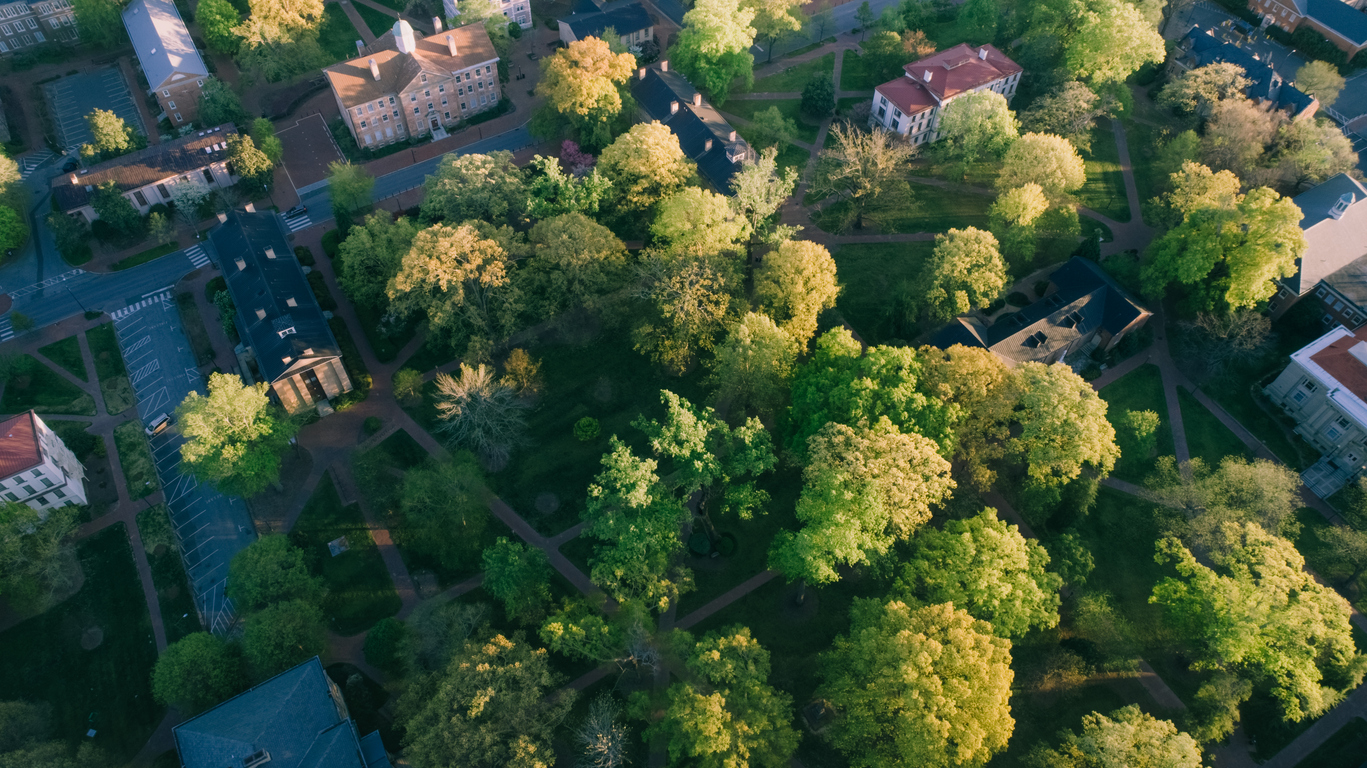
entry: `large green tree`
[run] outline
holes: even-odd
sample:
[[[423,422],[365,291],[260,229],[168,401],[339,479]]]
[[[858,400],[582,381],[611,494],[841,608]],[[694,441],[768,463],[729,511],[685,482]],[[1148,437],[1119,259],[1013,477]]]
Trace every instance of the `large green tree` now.
[[[594,215],[611,200],[612,183],[595,168],[581,176],[566,174],[559,159],[537,155],[529,165],[531,175],[526,186],[528,197],[526,209],[529,218],[539,220],[570,213]]]
[[[1030,756],[1029,761],[1037,768],[1108,768],[1112,766],[1130,768],[1201,768],[1202,755],[1200,744],[1188,734],[1177,730],[1171,721],[1160,720],[1131,705],[1112,712],[1110,716],[1094,712],[1084,716],[1081,733],[1065,731],[1063,743],[1053,749],[1038,747]]]
[[[449,461],[428,463],[405,472],[400,493],[400,510],[404,524],[395,534],[396,541],[417,557],[438,567],[451,571],[467,569],[479,562],[481,539],[491,518],[482,475],[469,453],[459,453]]]
[[[192,716],[236,694],[243,687],[241,661],[221,638],[207,632],[195,632],[169,645],[158,658],[153,672],[152,687],[154,696],[163,703],[176,708],[183,715]]]
[[[635,124],[605,149],[600,156],[598,166],[612,183],[618,206],[625,211],[641,211],[649,208],[666,196],[680,189],[695,171],[695,164],[684,155],[677,138],[669,128],[657,122]]]
[[[772,415],[786,397],[798,348],[793,338],[766,315],[750,312],[730,328],[727,337],[715,350],[712,380],[717,388],[717,399],[734,412]]]
[[[1007,282],[1007,268],[998,249],[998,242],[991,233],[971,227],[960,230],[955,228],[936,236],[934,250],[927,261],[919,282],[924,292],[923,302],[926,314],[934,320],[942,322],[990,304],[1003,292]]]
[[[780,173],[776,162],[777,148],[772,147],[762,150],[756,160],[743,159],[741,170],[731,178],[731,204],[738,214],[748,221],[752,235],[765,239],[779,234],[783,229],[771,225],[773,218],[783,204],[792,194],[798,182],[798,174],[796,168],[789,168]]]
[[[1172,456],[1158,458],[1147,485],[1156,498],[1170,508],[1182,510],[1184,520],[1174,527],[1188,546],[1203,554],[1227,545],[1224,536],[1227,522],[1256,522],[1266,531],[1293,539],[1300,530],[1295,513],[1302,503],[1300,495],[1301,481],[1298,473],[1285,465],[1265,459],[1247,461],[1237,456],[1225,456],[1218,466],[1211,467],[1199,458],[1193,458],[1179,467]]]
[[[266,154],[258,148],[250,135],[235,134],[227,137],[228,149],[228,164],[233,174],[239,176],[250,188],[254,194],[256,186],[270,187],[273,182],[273,173],[274,165]]]
[[[651,232],[656,241],[672,254],[703,256],[734,253],[741,249],[750,234],[749,222],[734,211],[730,200],[721,194],[689,186],[661,200]]]
[[[147,140],[114,112],[97,108],[84,117],[93,139],[80,147],[80,155],[88,163],[111,159],[145,147]]]
[[[1336,102],[1345,84],[1345,79],[1334,65],[1324,61],[1312,61],[1298,68],[1295,74],[1294,83],[1298,89],[1313,96],[1325,107],[1330,107]]]
[[[527,282],[526,295],[540,304],[539,316],[550,317],[582,306],[597,310],[605,305],[610,294],[623,286],[627,277],[628,258],[625,245],[613,232],[581,213],[571,212],[540,221],[530,230],[529,239],[534,256],[527,261],[520,277]]]
[[[43,514],[22,503],[3,501],[0,505],[0,596],[11,605],[23,610],[44,608],[55,592],[71,589],[79,572],[69,538],[76,530],[78,511],[76,507],[61,507],[48,510]]]
[[[289,538],[283,535],[262,536],[234,555],[230,562],[226,592],[240,611],[253,612],[282,601],[299,600],[313,604],[321,603],[325,590],[322,581],[310,572],[303,550],[291,544]]]
[[[335,161],[329,164],[328,186],[334,210],[348,214],[358,211],[371,205],[375,180],[362,166],[343,161]]]
[[[237,375],[214,373],[209,376],[207,397],[192,391],[175,411],[176,429],[188,439],[181,447],[181,456],[187,468],[201,478],[214,484],[226,493],[251,496],[278,482],[282,455],[298,427],[269,401],[267,384],[244,385]]]
[[[134,241],[142,236],[144,229],[144,222],[138,211],[120,189],[115,181],[110,179],[96,187],[91,199],[91,204],[97,215],[112,231],[115,237],[123,240]]]
[[[327,627],[320,608],[312,603],[301,600],[290,600],[272,605],[254,614],[247,620],[241,641],[243,653],[256,679],[264,680],[322,653],[327,645]]]
[[[258,72],[268,80],[273,82],[326,65],[331,59],[319,45],[319,34],[324,16],[322,0],[248,0],[250,14],[233,32],[242,40],[238,53],[238,64],[244,70]]]
[[[966,166],[980,161],[1000,158],[1019,135],[1017,120],[1003,95],[991,90],[982,90],[966,93],[952,100],[941,112],[938,128],[939,139],[931,146],[938,156],[962,163]]]
[[[804,0],[743,0],[740,4],[742,8],[755,11],[751,25],[755,31],[755,40],[763,42],[768,51],[766,61],[772,61],[774,49],[779,42],[797,35],[801,32],[806,17],[801,9],[804,4]]]
[[[521,218],[527,201],[527,194],[521,170],[513,163],[512,154],[506,151],[498,151],[487,154],[445,155],[435,172],[426,178],[421,213],[424,222],[444,222],[453,226],[472,219],[498,224],[512,222]]]
[[[556,117],[548,122],[567,124],[576,140],[582,145],[595,149],[605,147],[624,126],[619,127],[624,104],[623,87],[633,75],[636,66],[634,57],[630,53],[612,51],[608,43],[596,36],[574,41],[541,62],[542,77],[536,86],[537,95],[546,98],[545,110],[550,112],[541,119]]]
[[[356,304],[378,314],[387,309],[389,302],[387,291],[388,283],[398,274],[405,256],[409,251],[418,230],[408,218],[400,217],[396,221],[388,211],[376,211],[369,215],[360,226],[353,226],[338,249],[338,282],[349,299]]]
[[[718,255],[690,256],[654,252],[648,254],[639,267],[641,282],[640,295],[649,300],[652,311],[635,329],[633,335],[635,350],[647,355],[674,375],[681,375],[693,361],[698,353],[710,350],[736,308],[743,278],[736,259]]]
[[[1079,79],[1097,83],[1120,82],[1147,63],[1161,63],[1167,55],[1163,39],[1153,24],[1145,19],[1137,6],[1125,0],[1069,0],[1067,10],[1076,15],[1070,20],[1073,31],[1064,44],[1064,58],[1069,72]]]
[[[1067,139],[1082,152],[1090,152],[1093,126],[1096,120],[1105,117],[1112,117],[1117,108],[1117,100],[1111,95],[1101,96],[1085,85],[1076,81],[1068,81],[1057,87],[1049,93],[1035,100],[1031,107],[1020,115],[1021,127],[1028,132],[1059,135]]]
[[[82,41],[100,48],[113,48],[125,42],[127,38],[121,15],[122,5],[118,0],[72,0],[72,6],[77,25]]]
[[[205,127],[211,127],[227,123],[232,123],[245,128],[248,116],[240,98],[228,84],[215,77],[208,77],[201,88],[198,100],[198,122]]]
[[[822,149],[818,157],[812,188],[816,194],[831,195],[849,203],[839,227],[862,228],[865,217],[877,222],[884,215],[900,209],[904,211],[910,203],[911,195],[907,179],[909,162],[915,152],[914,147],[894,134],[878,128],[868,132],[835,125],[829,134],[834,137],[834,145],[828,149]]]
[[[1085,466],[1102,475],[1109,474],[1120,454],[1115,442],[1115,431],[1106,417],[1107,406],[1091,385],[1066,366],[1027,362],[1013,370],[1013,385],[1017,391],[1013,420],[1016,425],[1007,446],[1007,453],[1023,461],[1030,481],[1043,485],[1055,485],[1078,479]]]
[[[981,766],[1005,748],[1015,725],[1009,707],[1012,679],[1010,641],[992,635],[990,626],[947,603],[913,608],[902,602],[856,601],[849,633],[837,638],[833,648],[820,659],[823,682],[816,695],[829,700],[843,714],[831,726],[833,744],[846,754],[854,768]]]
[[[241,22],[240,14],[229,0],[201,0],[196,10],[195,19],[203,32],[210,50],[228,54],[236,54],[241,43],[241,38],[233,31]]]
[[[1014,189],[1030,183],[1037,184],[1051,200],[1058,200],[1082,186],[1086,180],[1085,166],[1076,149],[1064,137],[1048,134],[1026,133],[1007,150],[997,180],[997,189],[1002,190]]]
[[[1209,116],[1214,106],[1225,100],[1233,98],[1241,99],[1251,82],[1245,75],[1244,67],[1226,62],[1218,62],[1187,71],[1164,86],[1156,100],[1160,106],[1172,109],[1180,114],[1195,114],[1203,118]]]
[[[482,586],[492,596],[502,601],[508,618],[524,621],[533,621],[543,614],[545,606],[550,602],[549,584],[552,572],[548,559],[541,549],[514,542],[505,537],[499,537],[493,545],[485,549],[482,556],[484,578]]]
[[[739,79],[746,89],[753,83],[753,56],[749,51],[757,32],[751,25],[757,12],[751,7],[742,8],[738,0],[697,0],[684,16],[684,24],[674,48],[673,57],[679,69],[692,83],[706,91],[715,106],[720,106],[727,100],[733,81]]]

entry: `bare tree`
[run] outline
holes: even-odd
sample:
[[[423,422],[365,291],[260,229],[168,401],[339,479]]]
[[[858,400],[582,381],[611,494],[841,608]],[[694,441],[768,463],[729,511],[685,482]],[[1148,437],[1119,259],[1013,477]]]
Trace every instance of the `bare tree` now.
[[[1240,309],[1227,313],[1198,313],[1194,320],[1179,323],[1182,354],[1185,363],[1197,367],[1200,375],[1215,378],[1229,371],[1231,367],[1255,362],[1270,352],[1277,338],[1271,329],[1271,321],[1263,314],[1253,309]]]
[[[453,442],[469,448],[479,454],[490,468],[503,467],[513,449],[521,443],[526,424],[524,413],[528,407],[514,388],[498,380],[493,370],[483,364],[473,368],[462,363],[459,379],[440,372],[436,378],[436,410],[442,422],[438,429],[446,433]]]
[[[174,185],[172,192],[172,199],[175,217],[179,223],[193,230],[200,219],[199,209],[210,194],[210,188],[197,176],[192,175]]]
[[[820,152],[812,191],[816,193],[850,201],[850,206],[845,211],[842,229],[852,225],[856,228],[862,227],[865,218],[877,221],[877,213],[896,207],[903,213],[910,204],[911,193],[907,179],[909,169],[907,164],[916,151],[903,137],[881,129],[865,132],[851,126],[833,126],[831,132],[835,139],[835,146]]]
[[[579,764],[583,768],[619,768],[627,763],[628,731],[619,721],[620,707],[609,695],[605,694],[592,701],[587,719],[573,732],[583,751]]]

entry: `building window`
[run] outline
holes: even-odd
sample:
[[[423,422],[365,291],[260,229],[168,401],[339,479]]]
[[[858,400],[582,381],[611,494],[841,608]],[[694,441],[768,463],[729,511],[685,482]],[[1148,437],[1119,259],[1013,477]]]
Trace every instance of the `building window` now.
[[[893,131],[899,131],[899,122],[896,118],[891,122],[890,126]]]
[[[22,487],[26,495],[31,496],[37,492],[30,485],[26,485]]]
[[[364,120],[362,120],[360,126],[363,130],[368,128],[368,121]]]
[[[425,99],[426,98],[431,98],[431,93],[430,89],[425,89],[423,94]]]
[[[485,69],[485,74],[491,74],[491,66],[486,66]]]
[[[159,182],[156,186],[158,192],[163,200],[169,200],[170,198],[169,192],[165,185]]]
[[[1336,423],[1340,428],[1344,430],[1348,430],[1351,426],[1349,421],[1345,418],[1339,418]]]
[[[459,87],[458,90],[458,96],[463,96],[464,94],[464,87]]]
[[[1336,427],[1332,426],[1331,425],[1325,432],[1326,437],[1331,440],[1337,440],[1341,433]]]
[[[177,122],[181,122],[184,120],[183,119],[180,113],[175,113],[174,117]]]
[[[45,505],[48,503],[45,496],[40,496],[35,500],[41,505]]]
[[[447,111],[443,113],[446,120],[450,120],[451,119],[451,115],[449,111]]]
[[[413,107],[413,114],[416,115],[420,114],[420,110],[419,107],[414,106],[416,107]]]
[[[1325,314],[1321,319],[1321,323],[1325,325],[1331,324],[1333,319],[1331,315]]]
[[[366,107],[366,111],[370,113],[374,113],[374,105],[372,104],[367,104]]]
[[[383,114],[385,115],[382,115],[382,122],[386,122],[385,123],[389,122],[390,118],[391,117],[387,114]]]
[[[140,207],[147,207],[148,205],[146,198],[141,190],[136,190],[134,193],[135,200]]]
[[[198,79],[197,82],[197,86],[202,87],[203,87],[204,81],[203,79]]]
[[[175,102],[172,100],[167,102],[170,109],[174,110],[176,107]]]
[[[427,75],[423,73],[420,77],[421,82],[426,83],[427,81]]]
[[[46,478],[41,478],[41,481],[45,488],[51,488],[55,485],[50,479]]]
[[[1317,391],[1317,386],[1312,382],[1306,379],[1302,385],[1307,392],[1313,393]]]
[[[440,84],[438,88],[438,92],[440,93],[444,93],[445,91],[445,86],[444,84]]]
[[[5,493],[5,497],[11,501],[15,502],[19,501],[19,497],[12,492]]]
[[[434,110],[434,105],[431,101],[427,103],[427,108],[429,112]]]
[[[1292,395],[1292,399],[1298,404],[1303,402],[1306,398],[1305,392],[1297,391]]]
[[[389,96],[388,99],[388,104],[392,107],[395,103],[395,97],[393,96]]]
[[[461,102],[460,105],[460,109],[462,110],[466,110],[467,106],[465,102]]]
[[[410,102],[416,102],[417,100],[417,96],[416,92],[410,94]]]
[[[211,169],[208,168],[203,169],[203,174],[207,183],[214,184],[215,180]]]
[[[165,97],[169,97],[169,90],[163,90],[163,96]]]
[[[57,497],[55,498],[61,499],[66,497],[66,495],[61,489],[57,489],[52,492]]]

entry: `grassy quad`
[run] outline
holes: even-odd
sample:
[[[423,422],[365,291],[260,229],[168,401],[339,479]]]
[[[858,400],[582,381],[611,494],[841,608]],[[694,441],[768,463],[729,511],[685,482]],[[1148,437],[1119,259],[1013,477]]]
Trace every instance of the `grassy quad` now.
[[[1225,456],[1235,456],[1251,459],[1251,455],[1241,440],[1212,413],[1184,388],[1178,387],[1178,395],[1190,456],[1201,459],[1210,467],[1217,466]]]
[[[843,245],[833,253],[842,290],[837,300],[837,309],[867,343],[882,344],[894,339],[911,340],[925,329],[913,319],[906,318],[902,309],[905,305],[900,294],[913,287],[934,247],[932,242]]]
[[[118,415],[134,405],[135,399],[123,357],[119,348],[113,322],[101,325],[86,332],[88,341],[94,361],[106,410],[110,415]]]
[[[828,77],[833,76],[835,53],[828,53],[820,57],[786,68],[775,74],[756,80],[749,92],[758,93],[777,93],[800,92],[810,80],[822,74]]]
[[[1119,434],[1122,430],[1121,420],[1126,411],[1154,411],[1159,415],[1160,423],[1156,434],[1157,442],[1157,456],[1170,456],[1174,454],[1174,441],[1159,369],[1156,365],[1146,364],[1101,389],[1098,394],[1108,405],[1108,418]],[[1112,474],[1116,478],[1141,485],[1153,467],[1153,458],[1123,453]]]
[[[40,348],[36,350],[43,356],[83,381],[89,381],[83,358],[80,351],[79,342],[75,336],[71,336]]]
[[[1131,218],[1115,136],[1109,124],[1093,127],[1091,152],[1083,155],[1087,179],[1076,195],[1081,204],[1117,222],[1129,222]]]
[[[159,504],[137,513],[136,523],[150,567],[168,643],[173,643],[187,635],[202,630],[192,590],[189,585],[171,523],[165,506]]]
[[[133,419],[115,427],[113,436],[131,499],[141,499],[156,492],[160,487],[153,460],[142,423]]]
[[[774,106],[786,117],[793,120],[796,126],[795,140],[810,144],[815,142],[819,131],[819,121],[813,121],[800,111],[801,99],[794,99],[762,100],[730,100],[722,107],[722,111],[748,121],[752,120],[757,112],[765,111]]]
[[[64,414],[92,416],[96,414],[94,399],[74,384],[31,355],[24,354],[17,357],[5,387],[2,404],[6,413],[17,413],[32,409],[39,413]]]

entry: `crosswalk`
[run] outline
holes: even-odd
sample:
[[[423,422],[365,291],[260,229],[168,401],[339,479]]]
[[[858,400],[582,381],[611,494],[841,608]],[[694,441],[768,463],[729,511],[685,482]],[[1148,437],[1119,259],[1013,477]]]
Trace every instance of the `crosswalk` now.
[[[38,167],[51,158],[56,155],[50,149],[42,149],[20,159],[20,175],[21,179],[26,179],[34,173]]]
[[[8,341],[15,336],[11,321],[10,315],[7,314],[0,318],[0,342]]]
[[[286,225],[290,232],[296,232],[309,227],[313,224],[310,217],[307,213],[293,218],[285,219]]]
[[[136,303],[115,311],[111,313],[111,318],[116,321],[120,320],[137,311],[158,302],[169,301],[172,297],[172,292],[168,290],[163,290]]]
[[[43,289],[62,283],[85,274],[84,270],[78,269],[74,269],[42,281],[9,292],[12,299],[16,299],[24,297]]]
[[[210,262],[209,258],[201,245],[196,245],[186,249],[185,253],[190,260],[194,268],[199,268],[204,266]]]

